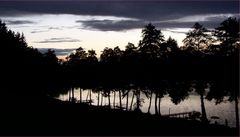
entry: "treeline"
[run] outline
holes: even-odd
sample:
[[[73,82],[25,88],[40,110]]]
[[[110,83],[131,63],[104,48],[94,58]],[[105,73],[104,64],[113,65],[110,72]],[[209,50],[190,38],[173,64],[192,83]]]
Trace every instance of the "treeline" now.
[[[184,46],[179,47],[174,39],[170,37],[166,41],[160,30],[151,24],[146,25],[142,31],[142,38],[137,46],[131,43],[126,44],[125,50],[121,50],[119,47],[111,48],[106,48],[103,50],[98,61],[94,50],[85,51],[83,48],[79,47],[75,52],[70,54],[62,65],[67,75],[65,79],[72,81],[73,87],[77,87],[93,89],[101,91],[108,95],[112,90],[123,94],[132,89],[134,89],[137,98],[141,90],[151,95],[153,92],[159,102],[162,97],[167,94],[172,98],[173,103],[177,104],[186,98],[190,91],[195,91],[199,94],[201,101],[202,120],[207,121],[206,113],[204,103],[204,98],[211,100],[216,98],[216,103],[222,102],[225,96],[229,96],[230,101],[235,100],[236,108],[236,118],[238,118],[239,76],[239,54],[240,46],[239,19],[233,18],[228,18],[220,24],[221,25],[213,30],[208,30],[199,23],[195,23],[192,28],[187,34],[185,39],[183,40]],[[207,89],[211,90],[206,93]]]
[[[194,24],[192,30],[188,32],[186,37],[183,41],[185,46],[179,47],[176,41],[172,38],[165,39],[160,30],[155,28],[152,24],[148,24],[142,31],[142,39],[137,46],[131,43],[127,43],[125,50],[121,50],[119,47],[111,48],[106,48],[103,50],[99,60],[97,58],[94,50],[85,51],[83,48],[79,47],[75,52],[70,54],[62,65],[66,71],[68,79],[81,85],[86,85],[91,84],[91,86],[107,85],[110,86],[127,85],[132,84],[145,87],[154,84],[159,85],[158,81],[165,80],[214,80],[216,81],[221,80],[226,84],[233,84],[237,90],[238,89],[239,51],[239,21],[235,18],[229,18],[222,22],[219,27],[212,31],[208,30],[198,23]]]
[[[0,38],[1,52],[0,56],[1,60],[1,67],[0,71],[1,75],[1,94],[17,94],[25,96],[26,95],[44,95],[45,89],[54,86],[55,81],[58,79],[60,72],[59,74],[61,68],[58,59],[52,50],[48,50],[47,52],[43,54],[36,49],[27,45],[24,35],[10,30],[7,28],[5,23],[0,20]]]
[[[121,50],[119,47],[111,48],[105,48],[98,59],[94,50],[85,51],[81,46],[68,56],[64,62],[58,60],[56,56],[52,50],[42,54],[38,50],[28,46],[26,42],[23,34],[16,33],[6,28],[6,24],[0,21],[0,38],[2,51],[0,55],[2,60],[1,69],[3,84],[3,88],[6,89],[15,85],[16,88],[24,87],[44,87],[41,92],[45,92],[44,88],[50,88],[61,85],[68,85],[92,87],[106,86],[113,87],[120,87],[132,84],[141,87],[159,87],[159,81],[166,80],[180,81],[189,80],[195,80],[214,81],[225,85],[236,90],[238,89],[239,63],[239,20],[230,17],[221,23],[220,26],[210,31],[198,23],[195,23],[191,31],[188,32],[186,37],[183,41],[185,46],[179,47],[174,39],[170,37],[166,41],[161,31],[151,24],[146,25],[142,31],[142,38],[137,46],[131,43],[127,44],[125,50]],[[33,90],[29,92],[35,94]],[[38,95],[40,92],[36,92]]]

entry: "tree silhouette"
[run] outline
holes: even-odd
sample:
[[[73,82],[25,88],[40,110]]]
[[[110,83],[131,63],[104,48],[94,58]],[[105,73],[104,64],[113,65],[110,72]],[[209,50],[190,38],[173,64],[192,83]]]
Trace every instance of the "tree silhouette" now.
[[[186,35],[187,35],[185,39],[183,41],[184,45],[188,50],[193,51],[203,51],[211,44],[212,40],[211,35],[207,33],[209,32],[209,31],[201,25],[199,23],[195,23],[193,27],[192,26],[193,30],[189,31]]]
[[[167,81],[163,80],[159,81],[156,81],[150,84],[150,89],[154,91],[155,93],[155,113],[161,115],[160,108],[161,110],[161,105],[160,107],[161,100],[167,92]],[[158,109],[157,106],[157,100],[158,102]]]
[[[122,57],[123,52],[118,46],[114,48],[113,51],[114,55],[113,58],[114,62],[120,62],[121,61],[121,57]]]
[[[125,50],[122,55],[122,61],[128,65],[131,65],[133,68],[133,64],[134,66],[137,62],[138,54],[137,46],[136,48],[135,45],[131,43],[128,43],[125,48]]]
[[[230,17],[229,18],[223,21],[220,25],[220,26],[216,28],[213,34],[213,35],[217,37],[217,40],[221,42],[219,47],[220,49],[221,54],[228,55],[229,55],[235,52],[239,52],[240,45],[240,41],[239,24],[240,24],[239,19],[234,18]]]
[[[153,91],[151,89],[150,94],[150,98],[149,99],[150,101],[149,102],[148,113],[150,113],[151,104],[152,100]]]
[[[79,100],[81,104],[82,102],[82,90],[83,89],[79,88],[79,92],[80,96],[79,95],[80,100]],[[99,104],[99,103],[98,102],[98,104]]]
[[[58,69],[55,67],[59,67],[57,66],[59,65],[57,56],[55,55],[55,51],[50,49],[49,48],[47,52],[43,54],[43,56],[45,59],[46,65],[50,66],[47,68],[53,68]]]
[[[205,105],[204,101],[204,97],[205,91],[208,86],[208,83],[206,81],[200,80],[198,80],[194,82],[194,87],[196,92],[200,95],[201,105],[201,109],[202,115],[201,119],[203,123],[207,123],[208,121],[206,113]]]
[[[56,86],[59,81],[60,80],[56,80],[57,74],[59,71],[58,65],[58,61],[54,52],[50,50],[44,54],[41,53],[36,49],[27,45],[24,34],[16,33],[13,31],[8,29],[5,23],[0,20],[0,33],[1,51],[2,51],[0,56],[2,59],[1,66],[1,74],[4,81],[2,84],[4,88],[8,87],[14,84],[17,89],[12,88],[13,93],[18,94],[24,94],[30,96],[45,96],[46,94],[50,94],[49,90]],[[40,82],[43,85],[41,86],[33,92],[31,89],[39,85]],[[17,91],[23,91],[21,92],[14,92]],[[42,78],[45,81],[41,81]]]
[[[133,110],[133,103],[135,95],[135,92],[137,91],[133,90],[132,91],[132,97],[130,106],[130,110]]]
[[[239,129],[239,111],[238,107],[239,91],[239,86],[238,88],[239,82],[239,59],[240,39],[240,32],[239,28],[240,24],[240,19],[229,17],[229,18],[225,20],[221,23],[219,27],[216,28],[213,34],[217,37],[217,39],[220,43],[218,50],[216,52],[223,56],[228,56],[229,58],[230,59],[226,61],[231,63],[229,67],[231,68],[230,70],[228,69],[227,68],[228,72],[225,72],[231,75],[225,79],[229,80],[223,85],[230,85],[228,86],[224,86],[229,88],[228,90],[230,93],[232,97],[232,100],[235,100],[236,124],[237,129]]]
[[[168,93],[171,98],[171,101],[175,104],[177,105],[178,104],[182,101],[186,99],[189,95],[189,93],[192,89],[191,90],[192,86],[191,88],[191,82],[184,80],[186,81],[169,81],[168,86]]]
[[[126,111],[128,111],[129,103],[129,93],[131,90],[131,85],[127,85],[127,87],[123,88],[122,92],[123,92],[122,98],[123,97],[124,99],[126,96]]]
[[[143,56],[145,56],[149,59],[157,58],[160,57],[159,52],[159,50],[160,44],[164,42],[164,36],[162,34],[161,30],[156,29],[152,24],[149,24],[145,26],[145,27],[142,31],[142,35],[143,39],[139,42],[139,49]]]
[[[99,61],[98,60],[96,56],[97,55],[95,51],[96,50],[88,50],[87,56],[86,60],[87,59],[88,64],[95,64]]]
[[[161,59],[165,59],[165,60],[172,56],[176,55],[177,53],[178,55],[179,50],[178,45],[176,40],[170,37],[169,37],[166,42],[165,42],[160,45],[160,49]]]
[[[105,47],[107,48],[103,48],[105,49],[103,50],[101,55],[100,56],[100,61],[104,63],[108,63],[112,62],[112,57],[114,56],[114,52],[113,49],[109,48]]]
[[[72,53],[65,59],[67,59],[70,65],[78,65],[84,62],[85,62],[86,58],[87,58],[87,54],[85,50],[81,47],[80,47],[76,49],[75,52],[76,53]]]

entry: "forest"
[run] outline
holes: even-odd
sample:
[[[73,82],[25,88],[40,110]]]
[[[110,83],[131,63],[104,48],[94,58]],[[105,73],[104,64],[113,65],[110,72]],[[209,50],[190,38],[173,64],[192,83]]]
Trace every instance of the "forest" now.
[[[4,102],[12,102],[12,98],[17,100],[15,103],[21,102],[23,98],[30,101],[34,99],[38,100],[43,100],[49,97],[54,98],[69,91],[68,89],[79,87],[83,89],[91,89],[95,92],[110,97],[111,92],[118,93],[120,97],[128,96],[130,90],[136,96],[137,104],[133,111],[138,112],[141,104],[140,91],[143,92],[150,98],[155,94],[155,104],[160,103],[161,99],[164,95],[170,95],[172,103],[177,104],[186,99],[191,91],[195,91],[199,96],[201,100],[201,123],[207,124],[208,122],[204,105],[204,99],[213,100],[218,104],[224,101],[224,97],[227,96],[227,100],[235,103],[236,129],[239,129],[239,112],[238,108],[239,94],[239,58],[240,44],[239,19],[230,17],[222,22],[214,29],[209,29],[198,23],[193,24],[192,28],[186,35],[183,41],[184,45],[180,47],[174,38],[165,38],[160,29],[156,28],[153,24],[149,23],[142,30],[142,37],[137,46],[131,43],[127,43],[124,51],[117,46],[113,48],[105,47],[98,59],[95,49],[86,51],[81,46],[68,55],[65,60],[58,59],[54,51],[50,49],[46,53],[41,53],[38,49],[28,46],[24,35],[8,29],[6,24],[0,20],[1,66],[1,85],[0,90],[3,98],[0,105],[9,109],[11,103],[7,104]],[[161,117],[160,106],[155,109],[157,114]],[[70,103],[78,104],[73,98],[69,99]]]

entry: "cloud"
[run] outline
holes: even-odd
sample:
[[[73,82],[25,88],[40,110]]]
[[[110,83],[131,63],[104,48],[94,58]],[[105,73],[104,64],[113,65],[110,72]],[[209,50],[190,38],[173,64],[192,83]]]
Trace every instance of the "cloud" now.
[[[105,31],[122,31],[126,30],[139,28],[143,28],[146,24],[151,23],[157,27],[158,28],[164,29],[169,28],[188,28],[192,27],[195,22],[198,22],[204,25],[205,27],[210,28],[214,28],[218,26],[223,20],[228,18],[229,17],[239,17],[240,14],[213,14],[205,15],[199,14],[201,15],[196,15],[183,17],[172,20],[161,20],[157,21],[137,20],[112,20],[108,19],[98,20],[94,19],[90,20],[79,20],[75,21],[78,23],[82,23],[84,29],[89,29]]]
[[[31,31],[31,33],[37,33],[48,32],[50,30],[33,30],[35,31]]]
[[[65,38],[54,38],[46,39],[42,41],[38,41],[34,43],[55,43],[68,42],[79,42],[81,41],[77,39],[73,39],[68,37],[63,37]]]
[[[58,27],[50,27],[47,29],[52,30],[62,30],[62,28]]]
[[[42,53],[44,53],[48,51],[48,49],[54,50],[57,57],[58,56],[63,56],[67,55],[75,50],[77,48],[69,48],[65,49],[51,48],[38,48],[38,50]]]
[[[62,30],[62,28],[58,27],[49,27],[45,30],[34,30],[30,32],[33,33],[37,33],[48,32],[52,30]]]
[[[171,33],[185,34],[191,29],[188,28],[168,28],[164,29],[164,31],[173,32]]]
[[[98,1],[94,0],[90,1],[82,0],[71,0],[70,2],[66,0],[62,0],[58,1],[10,1],[0,1],[0,16],[12,16],[28,14],[72,14],[79,15],[102,16],[113,16],[122,17],[137,18],[137,19],[154,21],[159,20],[167,20],[179,18],[185,16],[189,16],[199,14],[209,14],[232,13],[239,13],[239,1],[232,1],[218,0],[220,1],[213,0],[209,1],[205,0],[204,1],[190,0],[180,0],[176,1],[172,0],[171,1],[155,0],[143,1],[145,0],[132,0],[128,1],[116,0]]]
[[[36,23],[36,22],[25,20],[6,20],[6,24],[11,25],[21,25],[28,24],[32,24]]]
[[[121,20],[119,21],[106,19],[104,20],[95,20],[79,21],[79,20],[75,22],[79,23],[82,23],[83,27],[85,27],[87,29],[95,29],[103,31],[119,31],[138,28],[144,27],[142,26],[146,23],[145,21],[137,20]]]
[[[202,24],[206,27],[214,28],[221,22],[229,16],[232,15],[239,15],[239,10],[238,1],[210,0],[212,1],[202,0],[204,1],[194,0],[180,0],[176,1],[172,0],[168,1],[162,0],[151,0],[147,1],[141,0],[132,0],[128,1],[116,0],[99,1],[93,0],[89,1],[83,0],[71,0],[70,2],[65,0],[55,1],[56,0],[48,1],[23,1],[19,2],[15,1],[0,1],[0,17],[10,16],[25,17],[22,15],[30,15],[34,14],[38,15],[47,14],[51,14],[58,15],[63,14],[68,15],[70,14],[87,16],[94,17],[102,17],[102,19],[94,18],[86,20],[76,16],[77,23],[80,23],[84,26],[80,29],[88,29],[104,31],[123,31],[131,29],[142,28],[147,24],[151,22],[157,27],[162,29],[167,28],[188,28],[193,26],[194,22],[198,22]],[[54,30],[60,30],[65,28],[57,27],[49,27],[47,31]],[[46,31],[32,31],[32,33],[38,33]],[[110,16],[110,17],[123,18],[121,19],[106,18]],[[19,21],[14,23],[20,23]]]
[[[181,23],[188,22],[211,22],[222,21],[227,18],[230,17],[238,17],[239,19],[240,15],[239,13],[237,14],[226,13],[224,14],[203,14],[195,15],[187,16],[175,19],[163,21],[160,22],[167,22],[165,23],[172,22],[177,22]]]

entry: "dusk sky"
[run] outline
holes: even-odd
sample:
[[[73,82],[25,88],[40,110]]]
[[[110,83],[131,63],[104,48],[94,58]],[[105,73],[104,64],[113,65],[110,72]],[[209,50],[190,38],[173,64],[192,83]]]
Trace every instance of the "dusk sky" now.
[[[36,1],[30,0],[26,1],[18,0],[12,1],[0,0],[0,17],[7,25],[10,29],[24,34],[29,46],[37,48],[41,51],[45,51],[47,48],[51,48],[55,50],[57,55],[66,55],[73,50],[81,46],[86,50],[92,49],[97,50],[98,56],[105,47],[114,47],[119,46],[122,50],[126,46],[128,42],[134,43],[136,46],[141,38],[141,31],[144,26],[150,22],[160,29],[161,29],[166,39],[170,36],[178,41],[179,46],[183,45],[182,42],[186,32],[188,32],[195,22],[198,22],[210,29],[217,27],[222,21],[231,16],[239,18],[239,1],[222,0],[220,1],[214,0],[210,1],[204,0],[200,1],[190,0],[192,1],[172,0],[168,1],[158,0],[134,0],[128,1],[124,0],[120,1],[116,0],[92,0],[88,1],[78,0],[64,0]]]

